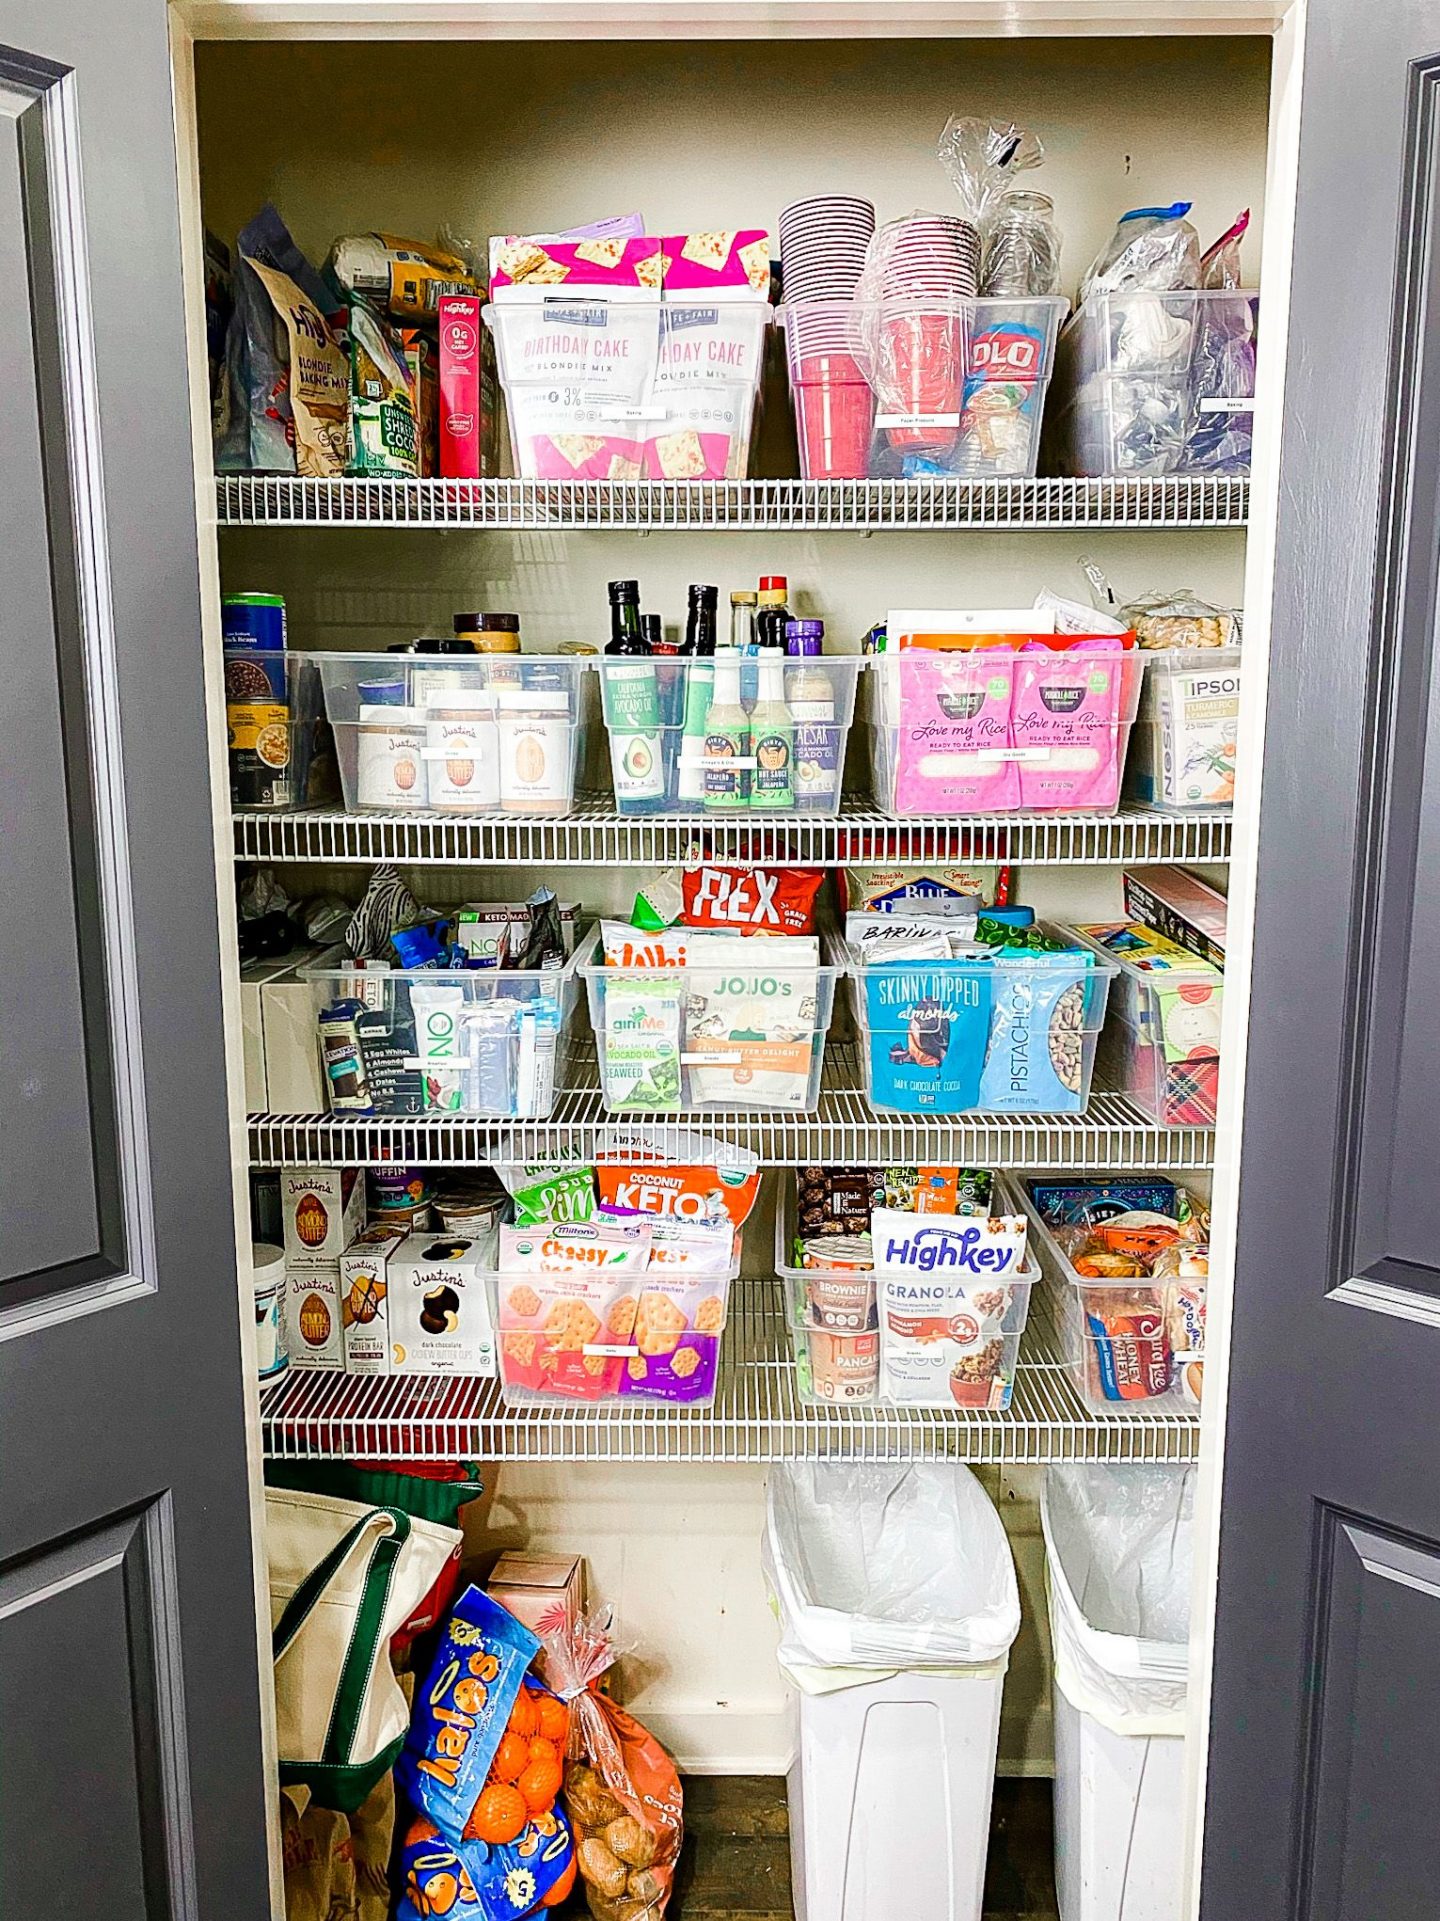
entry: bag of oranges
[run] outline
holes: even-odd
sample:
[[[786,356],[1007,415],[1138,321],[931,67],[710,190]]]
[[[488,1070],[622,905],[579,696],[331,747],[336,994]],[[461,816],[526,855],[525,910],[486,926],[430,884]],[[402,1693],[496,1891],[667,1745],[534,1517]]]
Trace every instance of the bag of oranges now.
[[[426,1921],[454,1913],[466,1921],[516,1921],[563,1901],[576,1876],[572,1834],[558,1806],[571,1720],[566,1706],[525,1671],[540,1645],[531,1632],[479,1589],[471,1588],[456,1600],[428,1678],[416,1698],[414,1719],[398,1776],[416,1811],[402,1850],[402,1921]]]
[[[635,1718],[599,1692],[599,1680],[615,1659],[608,1609],[579,1619],[572,1630],[545,1637],[546,1670],[552,1686],[571,1713],[571,1734],[564,1778],[564,1800],[573,1830],[576,1863],[592,1916],[598,1921],[661,1921],[669,1900],[683,1833],[682,1787],[674,1763],[656,1738]]]

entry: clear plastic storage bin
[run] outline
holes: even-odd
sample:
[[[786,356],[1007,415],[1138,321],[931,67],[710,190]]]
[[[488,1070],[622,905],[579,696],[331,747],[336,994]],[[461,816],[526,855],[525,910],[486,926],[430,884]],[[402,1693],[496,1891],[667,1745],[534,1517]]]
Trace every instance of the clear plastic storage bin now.
[[[1119,804],[1124,766],[1144,674],[1143,657],[1134,648],[1055,649],[1043,646],[942,649],[910,647],[872,657],[869,681],[869,729],[874,792],[878,805],[900,817],[1027,811],[1114,812]]]
[[[893,1333],[886,1328],[874,1272],[850,1267],[796,1266],[794,1186],[790,1183],[776,1211],[776,1273],[785,1292],[787,1322],[795,1361],[797,1394],[806,1404],[906,1404],[885,1392],[884,1349]],[[989,1293],[1003,1293],[1003,1300],[989,1299],[984,1288],[977,1289],[963,1342],[957,1338],[958,1313],[952,1315],[945,1332],[957,1343],[948,1382],[955,1407],[1000,1411],[1009,1405],[1033,1284],[1039,1272],[1030,1256],[1020,1277]],[[995,1185],[995,1212],[1014,1214],[1022,1209],[1003,1177]]]
[[[1128,477],[1168,475],[1248,476],[1250,468],[1259,295],[1245,291],[1190,291],[1161,293],[1133,292],[1096,295],[1086,302],[1061,333],[1045,446],[1047,461],[1063,474]]]
[[[325,797],[327,758],[323,750],[323,699],[316,655],[299,652],[228,646],[223,652],[231,802],[234,809],[288,811],[316,804]],[[327,770],[333,792],[333,768]]]
[[[746,477],[771,308],[760,298],[619,298],[552,290],[548,296],[487,306],[483,314],[494,335],[507,408],[514,465],[520,478],[541,480],[734,479]]]
[[[599,941],[590,944],[577,969],[586,979],[604,1104],[610,1112],[640,1118],[652,1114],[757,1108],[809,1113],[818,1105],[825,1039],[830,1025],[839,966],[802,962],[789,939],[720,935],[695,941],[686,966],[608,966]]]
[[[1060,327],[1068,303],[1060,298],[943,300],[903,297],[871,302],[829,299],[788,301],[781,309],[802,477],[806,479],[921,477],[940,473],[975,480],[1032,476],[1036,473],[1042,416]]]
[[[1240,688],[1240,652],[1238,648],[1180,650],[1148,654],[1144,687],[1137,715],[1129,769],[1129,785],[1136,799],[1155,807],[1180,810],[1225,807],[1233,802],[1237,753]]]
[[[1081,941],[1068,926],[1037,922],[1043,932],[1069,943],[1065,952],[986,955],[922,962],[865,960],[851,944],[837,940],[832,951],[849,974],[866,1097],[876,1111],[913,1114],[1008,1113],[1083,1113],[1088,1103],[1097,1046],[1116,964]]]
[[[663,1404],[705,1408],[713,1403],[731,1285],[739,1267],[739,1250],[727,1273],[694,1275],[686,1267],[654,1266],[642,1271],[597,1269],[574,1275],[503,1272],[490,1277],[492,1318],[496,1329],[502,1390],[507,1404]]]
[[[705,814],[719,820],[752,813],[836,815],[839,811],[846,750],[859,679],[868,663],[862,656],[784,657],[782,710],[767,701],[758,661],[749,657],[727,663],[733,686],[717,685],[716,662],[697,658],[602,657],[598,663],[617,810],[624,814]]]
[[[486,969],[402,970],[358,966],[338,954],[298,972],[312,987],[322,1079],[334,1114],[415,1117],[450,1115],[540,1119],[550,1116],[561,1080],[578,988],[573,959],[561,969],[539,971]]]
[[[579,656],[330,653],[318,656],[348,812],[565,815],[574,805],[577,760],[586,712],[582,699],[588,660]]]
[[[1199,1403],[1203,1384],[1204,1310],[1206,1282],[1133,1277],[1095,1278],[1080,1275],[1057,1242],[1023,1182],[1020,1200],[1030,1222],[1030,1254],[1052,1287],[1058,1325],[1074,1383],[1082,1399],[1097,1410],[1113,1414],[1169,1412]]]
[[[1161,971],[1147,970],[1127,960],[1123,951],[1103,950],[1081,932],[1078,936],[1099,954],[1103,951],[1118,968],[1099,1056],[1105,1083],[1128,1095],[1159,1126],[1213,1126],[1216,1122],[1224,977],[1222,971],[1197,957]]]

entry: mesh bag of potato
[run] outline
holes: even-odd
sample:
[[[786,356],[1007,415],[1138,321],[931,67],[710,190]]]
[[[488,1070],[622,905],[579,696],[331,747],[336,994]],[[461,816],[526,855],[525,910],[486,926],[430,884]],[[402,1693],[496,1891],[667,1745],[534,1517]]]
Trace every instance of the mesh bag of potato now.
[[[563,1799],[573,1827],[579,1873],[594,1921],[661,1921],[669,1901],[683,1834],[682,1790],[677,1770],[663,1747],[640,1722],[597,1690],[600,1678],[616,1659],[608,1608],[579,1619],[572,1630],[544,1638],[548,1682],[571,1706],[570,1754],[565,1767]]]

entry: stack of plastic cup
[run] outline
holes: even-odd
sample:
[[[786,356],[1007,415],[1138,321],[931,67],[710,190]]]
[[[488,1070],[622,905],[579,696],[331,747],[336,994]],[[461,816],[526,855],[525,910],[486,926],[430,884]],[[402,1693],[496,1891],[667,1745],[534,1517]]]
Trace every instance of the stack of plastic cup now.
[[[980,235],[972,223],[954,215],[917,215],[888,225],[879,244],[884,249],[878,262],[881,303],[880,356],[875,372],[881,418],[896,417],[896,424],[885,427],[887,443],[899,452],[935,458],[952,450],[958,437],[964,369],[963,302],[977,294],[981,251]]]
[[[874,415],[874,395],[853,354],[851,306],[876,226],[873,204],[860,198],[828,194],[797,202],[780,213],[779,227],[790,382],[804,479],[862,478],[867,474]]]

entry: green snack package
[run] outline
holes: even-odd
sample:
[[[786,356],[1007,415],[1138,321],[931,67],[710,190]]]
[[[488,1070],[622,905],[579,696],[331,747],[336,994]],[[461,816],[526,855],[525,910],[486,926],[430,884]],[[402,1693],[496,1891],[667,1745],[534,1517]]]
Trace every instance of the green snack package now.
[[[532,1226],[547,1222],[573,1222],[589,1220],[594,1213],[596,1200],[594,1168],[578,1167],[557,1170],[512,1190],[516,1226]]]

